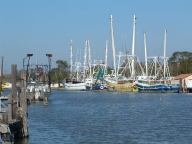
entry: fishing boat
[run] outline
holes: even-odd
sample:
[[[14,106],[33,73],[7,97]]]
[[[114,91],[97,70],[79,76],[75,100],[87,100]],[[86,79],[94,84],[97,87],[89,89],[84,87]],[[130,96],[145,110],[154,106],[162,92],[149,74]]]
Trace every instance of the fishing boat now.
[[[97,84],[93,84],[92,89],[93,90],[97,90],[95,91],[100,90],[98,91],[107,90],[108,89],[107,85],[102,83],[95,83]]]
[[[74,80],[70,81],[72,80],[67,80],[67,81],[63,83],[64,87],[64,90],[73,91],[79,91],[86,90],[86,83],[84,82],[82,82]]]
[[[155,84],[149,84],[137,83],[137,87],[139,92],[146,93],[179,93],[179,87],[178,85],[166,84],[160,84],[159,82]]]
[[[171,83],[172,78],[171,77],[169,71],[168,63],[168,59],[166,56],[166,38],[167,32],[165,29],[164,38],[164,56],[162,57],[150,57],[152,58],[147,57],[146,42],[146,34],[144,34],[145,55],[145,66],[146,72],[144,76],[138,76],[137,78],[136,85],[138,89],[139,92],[154,93],[179,93],[180,89],[180,88],[179,84],[175,84]],[[151,61],[155,63],[154,64],[150,64],[150,66],[154,66],[154,70],[152,67],[151,69],[151,73],[153,73],[153,75],[149,74],[148,60],[151,59],[153,60]],[[162,63],[164,64],[161,64]],[[161,75],[162,74],[164,75]]]
[[[47,54],[49,57],[49,66],[47,65],[38,64],[36,58],[36,64],[32,64],[31,61],[31,57],[34,55],[32,54],[27,54],[27,57],[25,58],[28,58],[27,64],[25,66],[25,61],[23,61],[23,70],[27,71],[26,72],[26,92],[28,96],[28,100],[31,101],[31,100],[34,101],[44,100],[44,98],[48,96],[48,95],[51,91],[50,85],[51,85],[50,77],[49,72],[51,67],[50,64],[50,57],[52,56],[51,54]]]
[[[28,82],[27,85],[26,92],[34,95],[34,99],[37,100],[43,100],[45,94],[47,94],[51,92],[50,89],[49,85],[41,82],[30,81],[32,82]]]
[[[119,54],[119,57],[118,64],[116,67],[116,54],[114,38],[113,25],[112,21],[113,22],[112,16],[111,14],[110,21],[111,41],[112,50],[113,58],[113,71],[111,75],[106,75],[104,79],[105,79],[106,82],[108,87],[112,90],[117,91],[125,91],[132,92],[137,91],[137,90],[134,84],[135,76],[135,36],[136,22],[136,18],[134,14],[133,21],[133,29],[132,46],[132,54],[128,56],[129,55],[125,55]],[[130,69],[129,76],[127,76],[123,75],[122,72],[126,69]],[[122,64],[120,59],[123,57],[125,61],[124,62],[124,68],[120,68],[120,67]],[[127,62],[125,62],[126,61],[127,59]]]
[[[64,83],[64,88],[65,90],[69,90],[73,91],[76,90],[77,91],[86,90],[86,83],[78,82],[67,82],[69,83]]]
[[[82,79],[81,81],[81,74],[80,70],[81,64],[80,62],[75,62],[75,64],[73,64],[73,54],[72,39],[70,42],[70,79],[63,80],[63,84],[64,90],[71,91],[79,91],[86,90],[86,81],[85,83]],[[75,67],[75,70],[72,69]]]
[[[130,79],[130,80],[124,77],[118,76],[119,77],[115,77],[107,76],[109,77],[105,77],[105,82],[106,80],[107,85],[111,90],[125,92],[136,92],[137,90],[137,88],[135,86],[134,81]]]
[[[172,85],[171,80],[156,80],[149,77],[141,77],[137,80],[136,84],[139,92],[146,93],[179,93],[180,89],[180,88],[179,84],[173,84]]]
[[[109,89],[108,88],[106,82],[104,80],[105,70],[105,66],[100,60],[100,63],[94,64],[94,68],[93,70],[95,74],[94,75],[94,79],[95,79],[93,84],[92,85],[92,90],[98,91],[97,90],[101,91]]]

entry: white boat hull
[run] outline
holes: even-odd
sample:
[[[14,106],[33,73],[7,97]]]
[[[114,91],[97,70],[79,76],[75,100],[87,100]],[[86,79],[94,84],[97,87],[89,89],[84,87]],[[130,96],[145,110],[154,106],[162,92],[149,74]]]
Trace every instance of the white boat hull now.
[[[86,83],[64,83],[64,89],[66,90],[73,91],[77,91],[86,90]]]

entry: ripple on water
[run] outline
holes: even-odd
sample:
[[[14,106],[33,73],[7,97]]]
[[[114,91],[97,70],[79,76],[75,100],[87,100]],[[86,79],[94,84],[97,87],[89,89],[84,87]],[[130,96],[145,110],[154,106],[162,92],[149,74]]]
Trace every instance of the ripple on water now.
[[[52,95],[49,98],[49,105],[45,107],[42,103],[29,105],[29,125],[30,133],[29,144],[42,143],[40,144],[65,143],[74,144],[78,143],[85,144],[89,143],[94,144],[102,143],[117,144],[150,144],[189,143],[192,141],[192,127],[191,123],[192,119],[192,115],[191,111],[192,107],[192,97],[187,95],[169,94],[139,94],[117,93],[75,92],[53,91]]]

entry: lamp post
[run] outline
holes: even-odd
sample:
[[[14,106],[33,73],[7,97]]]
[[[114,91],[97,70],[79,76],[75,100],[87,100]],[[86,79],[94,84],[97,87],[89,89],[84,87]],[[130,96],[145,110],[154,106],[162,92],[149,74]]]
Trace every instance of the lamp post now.
[[[28,78],[29,72],[28,73],[30,62],[30,60],[33,55],[34,54],[27,54],[28,61],[27,66],[26,79],[27,83],[28,82]]]
[[[48,83],[50,89],[51,86],[51,76],[50,72],[51,68],[51,60],[52,54],[46,54],[46,55],[48,58],[48,65],[49,63],[48,70]]]
[[[25,71],[26,64],[25,66],[25,62],[28,57],[27,56],[23,58],[23,68]]]

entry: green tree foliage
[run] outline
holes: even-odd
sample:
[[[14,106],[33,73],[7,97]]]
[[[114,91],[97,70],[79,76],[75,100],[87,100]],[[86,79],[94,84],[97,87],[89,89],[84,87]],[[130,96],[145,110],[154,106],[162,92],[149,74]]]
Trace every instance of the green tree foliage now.
[[[181,74],[192,73],[192,52],[182,51],[184,52],[174,52],[172,56],[170,57],[169,62],[170,67],[170,71],[172,75],[177,75]]]
[[[52,69],[51,72],[51,77],[52,83],[58,83],[58,84],[60,83],[65,79],[69,78],[69,66],[67,62],[68,61],[58,60],[56,61],[57,67]]]

